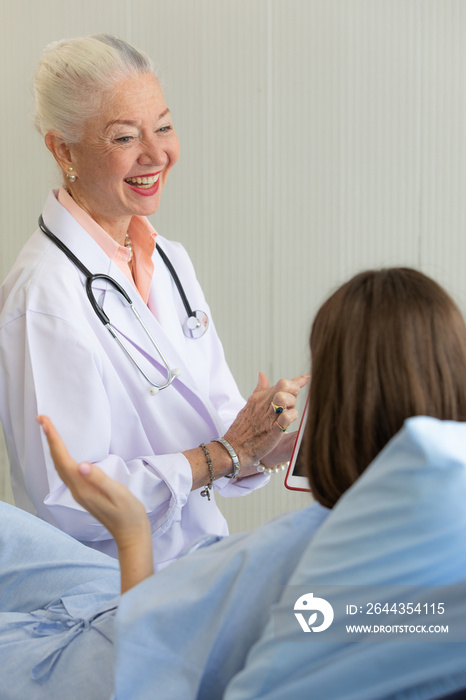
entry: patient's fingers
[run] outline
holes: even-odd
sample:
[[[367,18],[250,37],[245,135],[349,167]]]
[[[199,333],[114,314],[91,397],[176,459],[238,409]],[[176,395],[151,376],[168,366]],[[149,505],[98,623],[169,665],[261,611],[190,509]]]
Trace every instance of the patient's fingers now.
[[[95,481],[95,479],[89,479],[87,474],[93,472],[98,468],[92,469],[92,465],[85,463],[79,465],[69,454],[67,449],[53,423],[47,416],[39,416],[37,419],[45,434],[49,445],[51,455],[56,469],[59,475],[64,482],[72,491],[73,495],[82,505],[87,506],[80,500],[84,497],[88,498],[90,493],[89,486],[86,485],[86,481]],[[83,476],[87,478],[83,482]]]
[[[83,462],[78,467],[79,477],[72,487],[73,496],[82,505],[110,531],[119,546],[132,537],[135,532],[138,540],[143,531],[148,527],[148,522],[145,508],[141,502],[130,492],[126,486],[114,480],[94,464]]]
[[[128,493],[128,497],[129,493],[126,487],[113,479],[103,472],[100,468],[93,464],[85,462],[79,465],[78,468],[79,473],[85,478],[86,482],[96,488],[109,499],[117,504],[121,499],[123,497]]]
[[[48,442],[52,458],[59,473],[61,469],[77,465],[76,461],[71,458],[64,443],[55,427],[51,421],[47,416],[38,416],[37,419],[43,430]]]
[[[86,462],[79,464],[70,456],[58,432],[50,419],[46,416],[39,416],[37,419],[47,438],[53,460],[59,476],[70,490],[75,500],[95,517],[103,523],[119,543],[126,541],[132,532],[140,533],[141,528],[149,527],[145,509],[142,503],[122,484],[114,480],[94,464]]]

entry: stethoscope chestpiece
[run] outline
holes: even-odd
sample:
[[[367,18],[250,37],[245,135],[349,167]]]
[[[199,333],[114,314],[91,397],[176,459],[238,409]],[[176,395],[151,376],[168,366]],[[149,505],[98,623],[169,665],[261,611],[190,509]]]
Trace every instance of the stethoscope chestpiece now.
[[[207,330],[209,324],[209,320],[205,312],[199,310],[195,310],[186,319],[183,324],[183,331],[185,336],[190,339],[197,339],[203,336]]]

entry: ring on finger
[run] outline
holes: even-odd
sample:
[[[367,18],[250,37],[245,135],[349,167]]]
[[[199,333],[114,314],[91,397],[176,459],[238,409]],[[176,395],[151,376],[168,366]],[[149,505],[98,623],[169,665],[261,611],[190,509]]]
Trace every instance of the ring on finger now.
[[[273,409],[275,414],[279,415],[285,411],[287,410],[287,408],[283,406],[275,404],[272,400],[271,403],[271,405]]]
[[[280,425],[277,418],[274,422],[274,424],[276,424],[283,433],[285,433],[287,429],[285,426],[285,428]]]

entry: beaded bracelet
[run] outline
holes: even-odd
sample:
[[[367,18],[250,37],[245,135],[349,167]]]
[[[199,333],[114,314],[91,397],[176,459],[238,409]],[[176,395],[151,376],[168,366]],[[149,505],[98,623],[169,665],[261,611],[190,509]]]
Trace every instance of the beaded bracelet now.
[[[214,472],[209,452],[205,444],[201,443],[199,447],[203,450],[207,463],[209,471],[210,478],[209,482],[199,494],[203,497],[207,497],[208,501],[212,500],[211,499],[210,494],[210,490],[212,490],[214,478]]]
[[[288,466],[290,462],[284,462],[279,464],[274,467],[267,467],[259,462],[259,463],[255,464],[256,468],[259,473],[265,473],[270,475],[279,473],[281,471],[285,470]]]

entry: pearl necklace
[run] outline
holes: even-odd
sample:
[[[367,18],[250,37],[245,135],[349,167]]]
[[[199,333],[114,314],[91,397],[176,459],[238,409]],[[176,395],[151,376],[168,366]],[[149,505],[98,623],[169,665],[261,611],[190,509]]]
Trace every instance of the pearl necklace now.
[[[126,236],[124,246],[129,252],[130,253],[130,257],[128,262],[131,262],[133,257],[133,249],[131,240],[128,234],[126,234]]]

